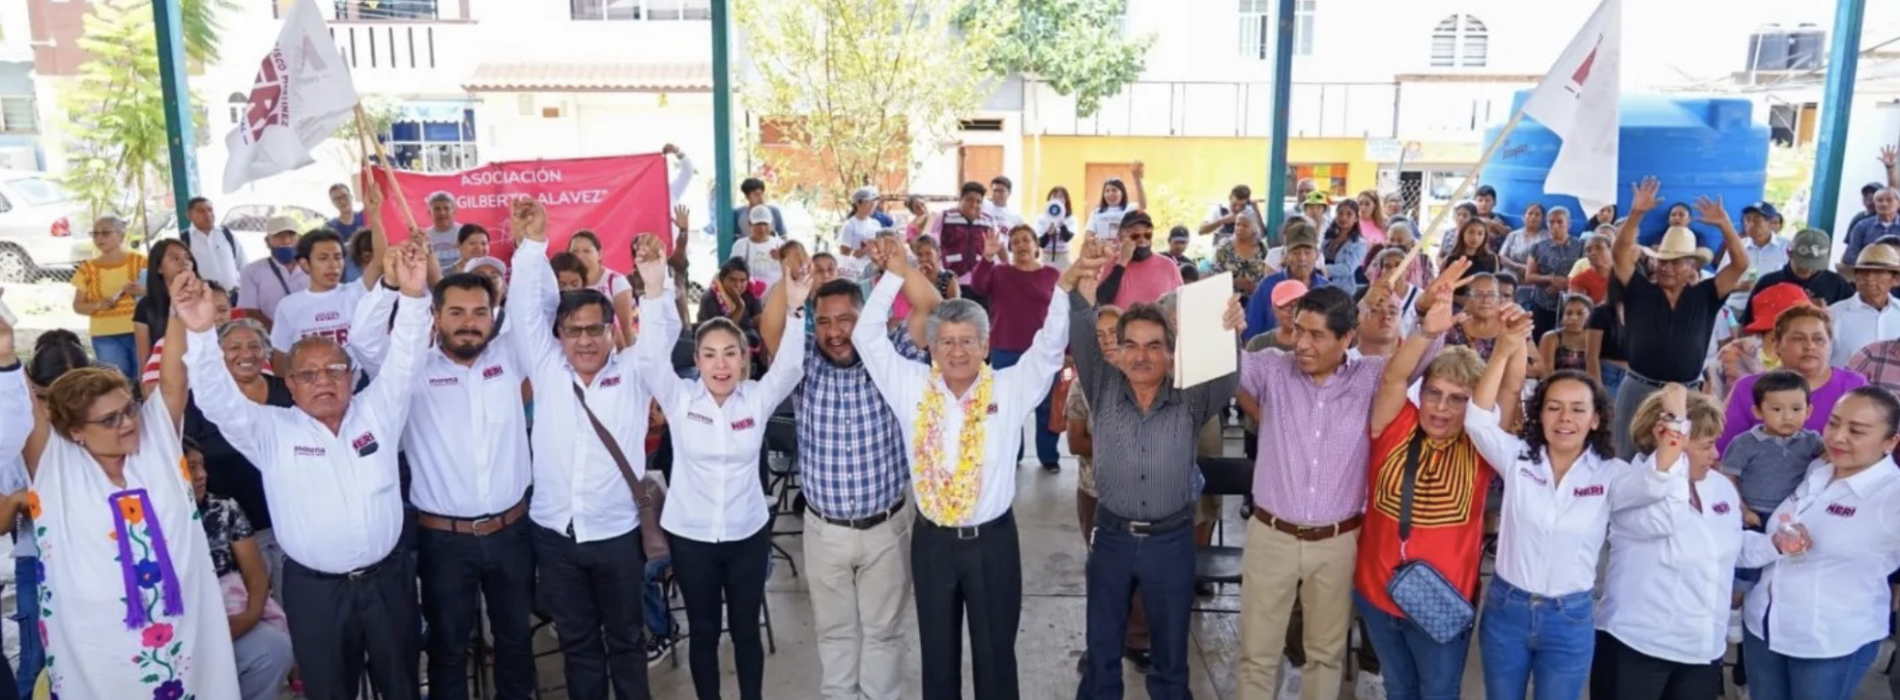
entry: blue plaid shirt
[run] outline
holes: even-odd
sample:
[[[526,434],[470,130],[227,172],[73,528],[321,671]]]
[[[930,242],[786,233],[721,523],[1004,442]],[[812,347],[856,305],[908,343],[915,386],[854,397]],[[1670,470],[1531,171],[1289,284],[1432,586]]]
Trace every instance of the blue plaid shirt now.
[[[817,348],[815,338],[806,338],[805,376],[795,395],[797,415],[798,459],[802,492],[813,508],[826,517],[850,519],[869,517],[890,508],[909,488],[908,452],[896,416],[883,399],[861,362],[848,367],[837,367]],[[928,354],[913,344],[906,328],[901,326],[889,334],[901,357],[928,363]]]

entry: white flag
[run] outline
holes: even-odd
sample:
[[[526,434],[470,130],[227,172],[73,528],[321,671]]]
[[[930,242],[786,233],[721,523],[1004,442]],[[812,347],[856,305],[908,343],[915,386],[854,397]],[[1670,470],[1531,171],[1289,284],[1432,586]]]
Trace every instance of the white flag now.
[[[225,138],[229,156],[224,175],[224,186],[227,193],[255,180],[313,163],[311,151],[331,136],[359,101],[347,66],[342,60],[314,0],[303,0],[292,6],[274,47],[262,61],[251,88],[248,103],[237,127]]]
[[[1561,138],[1562,144],[1545,182],[1545,193],[1571,195],[1578,198],[1587,212],[1615,203],[1618,191],[1618,108],[1620,92],[1620,65],[1621,21],[1620,0],[1603,0],[1524,105],[1524,113],[1540,122]]]

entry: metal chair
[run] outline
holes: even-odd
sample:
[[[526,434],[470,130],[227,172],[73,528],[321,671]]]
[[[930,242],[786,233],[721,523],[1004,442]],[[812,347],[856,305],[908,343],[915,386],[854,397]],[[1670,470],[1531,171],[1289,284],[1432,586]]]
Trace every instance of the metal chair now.
[[[1242,457],[1219,457],[1198,459],[1204,481],[1203,494],[1211,496],[1248,496],[1251,491],[1254,467],[1253,460]],[[1240,586],[1243,572],[1242,548],[1224,545],[1224,533],[1220,543],[1197,548],[1195,554],[1195,581],[1197,586],[1205,584],[1217,587],[1225,585]],[[1196,607],[1195,612],[1237,613],[1237,610]]]
[[[796,525],[802,521],[804,501],[799,483],[796,424],[794,399],[788,398],[767,422],[760,458],[767,496],[773,498],[770,511],[774,529],[772,533],[774,557],[785,562],[794,578],[799,576],[796,562],[789,553],[777,540],[781,537],[796,537],[802,535],[802,528]],[[787,530],[776,530],[776,521],[781,516],[792,516],[794,526]],[[780,459],[774,460],[773,455],[778,455]]]

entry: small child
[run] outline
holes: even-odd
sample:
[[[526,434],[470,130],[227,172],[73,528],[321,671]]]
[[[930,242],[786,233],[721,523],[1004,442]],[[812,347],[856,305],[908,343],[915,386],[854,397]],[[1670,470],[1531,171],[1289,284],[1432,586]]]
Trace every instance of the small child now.
[[[1793,492],[1806,475],[1810,464],[1822,451],[1821,435],[1803,427],[1811,409],[1810,388],[1802,376],[1786,369],[1764,373],[1752,388],[1753,412],[1761,424],[1738,436],[1731,442],[1723,456],[1723,471],[1736,479],[1746,510],[1743,520],[1752,529],[1759,529],[1775,508]]]

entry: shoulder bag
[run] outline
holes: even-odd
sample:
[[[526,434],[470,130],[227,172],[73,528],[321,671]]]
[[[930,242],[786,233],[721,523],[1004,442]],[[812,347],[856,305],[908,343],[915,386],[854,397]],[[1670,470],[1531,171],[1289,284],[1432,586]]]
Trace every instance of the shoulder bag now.
[[[1407,560],[1406,546],[1411,530],[1411,517],[1422,446],[1425,436],[1421,427],[1416,429],[1407,449],[1398,534],[1400,561],[1387,585],[1387,591],[1394,603],[1407,618],[1438,643],[1449,643],[1470,629],[1475,619],[1475,609],[1472,602],[1454,585],[1425,560]]]

